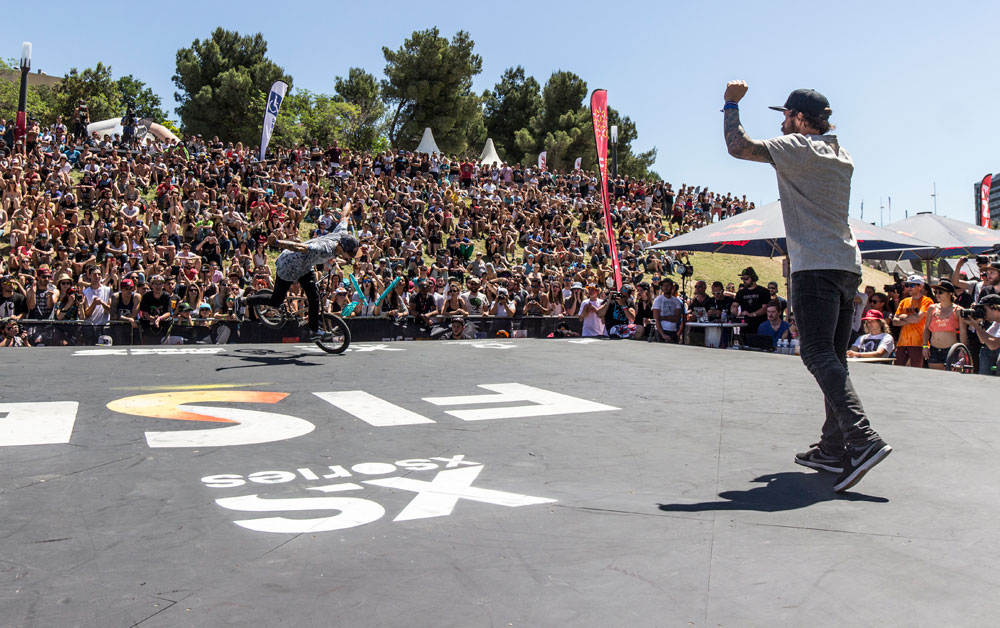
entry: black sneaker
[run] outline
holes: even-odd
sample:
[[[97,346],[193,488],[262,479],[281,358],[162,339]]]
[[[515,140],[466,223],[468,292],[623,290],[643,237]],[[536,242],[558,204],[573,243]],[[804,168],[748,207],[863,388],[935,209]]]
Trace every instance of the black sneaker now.
[[[838,478],[834,486],[834,492],[843,492],[857,484],[869,470],[882,461],[893,450],[890,446],[880,439],[859,448],[848,448],[843,459],[844,470]]]
[[[809,451],[795,454],[794,462],[800,465],[815,469],[836,473],[843,473],[843,468],[842,457],[834,456],[828,454],[823,451],[819,443],[813,443]]]

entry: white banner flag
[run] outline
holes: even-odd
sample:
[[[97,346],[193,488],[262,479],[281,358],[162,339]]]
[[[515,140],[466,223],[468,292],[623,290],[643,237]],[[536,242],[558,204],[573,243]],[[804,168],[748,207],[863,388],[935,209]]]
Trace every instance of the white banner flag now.
[[[582,157],[578,157],[575,161],[574,168],[576,169],[580,169],[582,165]]]
[[[271,87],[267,100],[263,126],[260,150],[260,159],[262,162],[265,158],[265,153],[271,137],[276,119],[282,102],[287,92],[287,84],[281,81],[276,81]]]
[[[547,151],[544,151],[539,154],[538,159],[538,166],[541,171],[546,171],[546,167]]]

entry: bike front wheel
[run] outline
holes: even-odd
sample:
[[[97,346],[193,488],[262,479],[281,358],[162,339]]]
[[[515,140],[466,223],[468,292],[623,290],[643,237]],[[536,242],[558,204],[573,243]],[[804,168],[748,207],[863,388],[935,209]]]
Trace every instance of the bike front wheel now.
[[[348,347],[351,341],[351,336],[350,331],[344,319],[336,315],[328,313],[322,313],[320,319],[320,331],[326,335],[327,339],[316,341],[317,346],[327,353],[336,354],[343,353]]]
[[[265,326],[275,329],[282,327],[285,321],[285,318],[280,306],[276,307],[270,305],[265,304],[253,306],[258,318]],[[272,293],[272,290],[262,290],[255,294],[267,295],[269,298]]]

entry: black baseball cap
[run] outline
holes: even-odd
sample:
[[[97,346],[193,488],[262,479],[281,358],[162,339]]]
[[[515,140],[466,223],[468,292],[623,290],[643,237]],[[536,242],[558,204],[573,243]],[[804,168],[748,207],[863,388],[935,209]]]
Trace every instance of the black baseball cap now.
[[[1000,306],[1000,295],[994,294],[989,294],[984,296],[980,299],[979,304],[983,305],[994,306]]]
[[[828,99],[817,91],[810,89],[798,89],[791,92],[784,105],[785,106],[771,106],[770,109],[782,112],[792,110],[816,117],[823,117],[832,113]]]

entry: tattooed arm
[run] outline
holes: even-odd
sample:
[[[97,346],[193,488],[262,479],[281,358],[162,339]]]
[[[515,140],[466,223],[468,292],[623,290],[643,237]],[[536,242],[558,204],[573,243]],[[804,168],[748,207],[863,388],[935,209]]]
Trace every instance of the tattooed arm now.
[[[724,110],[724,133],[729,154],[736,158],[767,163],[773,163],[769,152],[762,142],[751,139],[746,133],[740,122],[738,108],[730,108]],[[732,81],[727,84],[725,95],[726,102],[738,102],[745,94],[748,88],[744,81]]]

